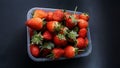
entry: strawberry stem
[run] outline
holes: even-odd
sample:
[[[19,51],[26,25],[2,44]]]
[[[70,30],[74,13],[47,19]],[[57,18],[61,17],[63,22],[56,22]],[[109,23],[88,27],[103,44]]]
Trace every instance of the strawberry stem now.
[[[77,6],[76,5],[74,12],[74,16],[77,10]]]

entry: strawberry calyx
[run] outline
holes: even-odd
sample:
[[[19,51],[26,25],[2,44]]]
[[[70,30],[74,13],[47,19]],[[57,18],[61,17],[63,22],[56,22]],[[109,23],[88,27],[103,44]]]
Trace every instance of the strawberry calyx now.
[[[65,36],[63,34],[59,34],[57,35],[60,40],[66,40]]]
[[[62,35],[67,35],[69,31],[70,30],[66,27],[64,25],[62,29],[61,27],[60,33],[64,34]]]
[[[73,27],[73,31],[78,32],[79,31],[79,27],[75,27],[74,29]]]
[[[45,57],[49,57],[48,58],[54,59],[54,55],[55,54],[51,53]]]
[[[61,25],[59,22],[56,22],[55,25],[55,31],[59,32],[62,26]]]
[[[78,21],[74,16],[75,15],[71,15],[68,17],[72,20],[72,24],[73,22],[76,26]]]
[[[36,31],[34,35],[33,35],[31,40],[32,44],[37,44],[38,46],[38,44],[42,45],[43,35],[42,37],[41,32],[37,33]]]
[[[68,33],[68,38],[72,39],[72,40],[76,41],[76,37],[78,37],[78,36],[77,32],[76,32],[72,30],[72,31]]]
[[[77,6],[76,6],[73,14],[68,17],[72,20],[72,23],[75,23],[76,26],[78,21],[74,16],[76,14]]]
[[[45,42],[41,48],[41,50],[46,49],[44,48],[49,49],[51,50],[53,47],[54,49],[54,44],[51,42]]]

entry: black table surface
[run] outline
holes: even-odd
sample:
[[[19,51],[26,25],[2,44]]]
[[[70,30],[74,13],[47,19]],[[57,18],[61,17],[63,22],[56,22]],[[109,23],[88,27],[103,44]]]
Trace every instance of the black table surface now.
[[[44,67],[63,68],[88,68],[120,68],[120,47],[119,39],[120,37],[119,29],[120,17],[120,6],[118,1],[116,0],[0,0],[0,68],[23,68],[34,67],[38,66],[38,68]],[[63,9],[74,10],[75,6],[78,6],[78,10],[76,11],[84,12],[88,12],[90,16],[89,25],[91,33],[92,47],[92,52],[89,56],[81,58],[74,59],[61,61],[47,62],[35,62],[30,59],[27,52],[27,47],[26,32],[26,28],[25,24],[27,11],[32,8],[35,7],[57,8]]]

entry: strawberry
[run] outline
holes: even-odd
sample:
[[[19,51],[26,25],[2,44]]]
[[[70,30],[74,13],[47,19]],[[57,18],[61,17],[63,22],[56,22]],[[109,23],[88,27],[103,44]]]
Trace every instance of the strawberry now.
[[[53,12],[48,12],[47,14],[47,18],[45,18],[49,21],[52,21],[53,19]]]
[[[79,19],[78,22],[79,29],[80,28],[87,28],[88,26],[88,22],[87,21],[83,19]]]
[[[62,21],[64,17],[64,12],[61,10],[55,10],[53,13],[53,20],[56,21]]]
[[[79,16],[80,19],[83,19],[87,21],[89,20],[89,15],[86,13],[81,13]]]
[[[53,39],[55,40],[53,40],[56,46],[61,47],[66,46],[67,42],[67,41],[64,35],[62,34],[57,34],[59,35],[55,35]]]
[[[67,58],[71,58],[76,57],[74,56],[78,54],[78,49],[72,46],[73,45],[68,45],[64,50],[64,56]]]
[[[83,29],[80,29],[78,33],[79,33],[79,36],[85,38],[87,34],[87,29],[85,28],[81,28]]]
[[[48,30],[48,31],[52,32],[59,31],[61,26],[60,25],[57,21],[51,21],[47,22],[46,26]]]
[[[75,7],[75,10],[73,14],[72,15],[68,15],[70,16],[66,18],[66,26],[70,29],[71,29],[77,25],[78,21],[77,22],[78,17],[78,14],[75,14],[77,9],[77,7]]]
[[[43,38],[46,40],[52,40],[52,35],[49,31],[45,31],[43,34]]]
[[[31,28],[31,29],[38,30],[42,29],[43,25],[43,23],[42,19],[38,18],[32,18],[28,20],[27,20],[26,24],[25,22],[26,26],[27,26]]]
[[[66,26],[70,29],[71,29],[77,25],[77,20],[72,14],[70,17],[66,19]]]
[[[37,57],[40,55],[40,49],[37,45],[31,44],[30,47],[30,51],[32,55],[32,56]]]
[[[64,50],[61,48],[55,48],[52,50],[52,54],[50,54],[47,56],[54,59],[58,59],[64,55]]]
[[[76,46],[80,49],[86,48],[85,41],[86,40],[80,37],[78,38],[77,38],[76,42]]]
[[[49,55],[51,51],[54,47],[54,44],[51,42],[44,42],[44,43],[41,47],[41,56],[46,57],[47,57],[48,53]]]
[[[47,13],[45,11],[41,10],[37,9],[39,10],[35,10],[33,16],[33,18],[42,18],[40,19],[45,18],[47,17]]]

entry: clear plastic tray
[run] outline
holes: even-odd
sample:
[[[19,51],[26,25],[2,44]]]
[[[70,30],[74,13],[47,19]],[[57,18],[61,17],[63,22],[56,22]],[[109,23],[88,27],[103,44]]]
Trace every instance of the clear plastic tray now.
[[[37,58],[33,56],[32,55],[30,52],[30,38],[28,28],[27,26],[27,49],[28,55],[33,61],[38,62],[50,61],[54,61],[52,59],[48,58]],[[91,53],[92,49],[91,39],[90,34],[90,29],[88,26],[88,31],[87,36],[89,41],[89,45],[88,46],[85,50],[85,51],[78,55],[73,58],[78,58],[87,56]],[[47,11],[53,11],[57,9],[47,8],[33,7],[35,8],[32,8],[28,11],[27,16],[27,20],[31,18],[32,18],[32,13],[33,15],[34,10],[39,9],[41,9]],[[57,60],[63,60],[67,59],[63,57],[59,59]],[[73,11],[67,10],[68,11],[72,13],[73,13]],[[79,14],[82,12],[75,12]]]

